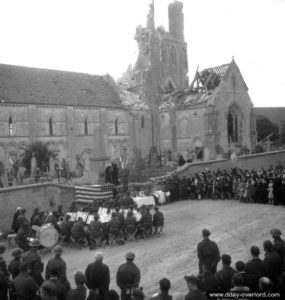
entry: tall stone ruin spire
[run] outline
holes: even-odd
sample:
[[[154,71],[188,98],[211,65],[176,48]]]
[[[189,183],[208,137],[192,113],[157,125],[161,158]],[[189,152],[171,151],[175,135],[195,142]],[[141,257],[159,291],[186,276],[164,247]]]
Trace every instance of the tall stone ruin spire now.
[[[149,11],[147,17],[147,28],[150,30],[154,30],[155,28],[155,17],[154,13],[155,15],[154,4],[154,0],[152,0],[152,2],[153,3],[149,4]]]

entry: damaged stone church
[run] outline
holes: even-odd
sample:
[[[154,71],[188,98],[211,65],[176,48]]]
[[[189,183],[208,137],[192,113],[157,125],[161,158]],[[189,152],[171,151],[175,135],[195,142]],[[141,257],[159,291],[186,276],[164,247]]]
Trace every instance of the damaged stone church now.
[[[117,85],[129,93],[124,95],[129,98],[129,103],[135,103],[140,101],[148,106],[149,110],[147,116],[151,131],[148,136],[139,128],[136,133],[136,138],[141,141],[141,148],[145,147],[146,152],[150,146],[156,148],[158,152],[168,149],[175,153],[180,153],[186,157],[189,152],[195,153],[196,158],[207,160],[216,158],[218,154],[227,152],[229,150],[239,152],[243,147],[251,150],[255,148],[256,136],[255,119],[253,109],[253,105],[248,93],[248,88],[234,59],[230,63],[196,72],[189,86],[188,74],[188,60],[187,45],[184,39],[184,26],[183,3],[176,0],[168,6],[169,28],[168,32],[161,26],[155,29],[154,10],[153,2],[147,15],[147,27],[137,26],[135,38],[138,43],[139,53],[137,61],[134,68],[129,68]],[[141,115],[141,123],[144,124],[145,115]]]
[[[248,88],[234,59],[230,63],[196,72],[195,77],[189,82],[188,75],[188,60],[187,45],[184,39],[184,27],[183,4],[177,0],[169,5],[169,32],[162,27],[155,28],[154,3],[150,5],[146,27],[138,26],[135,35],[139,50],[137,61],[134,67],[129,67],[116,84],[110,76],[98,76],[68,72],[4,65],[0,65],[0,159],[7,168],[11,155],[18,155],[28,144],[38,140],[46,142],[49,146],[59,151],[58,159],[66,159],[73,170],[79,160],[83,160],[85,171],[90,172],[89,158],[99,152],[97,148],[104,148],[108,157],[112,159],[130,155],[132,148],[136,147],[140,149],[144,158],[151,150],[155,153],[172,153],[174,158],[179,153],[186,157],[189,152],[195,153],[197,158],[207,160],[216,158],[218,154],[224,153],[231,149],[237,151],[242,148],[254,149],[256,141],[255,119],[251,100],[248,94]],[[103,133],[101,146],[94,139],[99,127]]]

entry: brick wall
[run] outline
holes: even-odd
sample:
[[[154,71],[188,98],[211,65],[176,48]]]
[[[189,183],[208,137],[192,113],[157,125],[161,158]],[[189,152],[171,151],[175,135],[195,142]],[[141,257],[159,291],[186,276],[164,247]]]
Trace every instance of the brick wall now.
[[[54,196],[54,201],[57,205],[62,204],[65,211],[69,207],[71,202],[75,201],[75,191],[74,187],[69,187],[55,184],[51,183],[44,183],[42,184],[36,184],[24,186],[15,187],[0,189],[0,231],[6,230],[10,228],[12,221],[12,217],[17,207],[25,207],[27,210],[27,217],[30,217],[32,212],[35,207],[39,207],[41,211],[49,209],[49,200],[52,195]]]

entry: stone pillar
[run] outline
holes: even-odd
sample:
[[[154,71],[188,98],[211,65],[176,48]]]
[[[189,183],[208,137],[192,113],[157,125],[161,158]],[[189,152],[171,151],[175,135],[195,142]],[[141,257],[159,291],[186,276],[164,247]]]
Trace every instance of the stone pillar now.
[[[108,156],[106,150],[106,141],[107,135],[105,123],[106,117],[103,115],[105,115],[105,111],[104,110],[100,110],[100,114],[99,116],[100,122],[98,127],[97,125],[94,131],[93,142],[93,147],[91,156],[89,158],[90,169],[89,176],[92,184],[93,183],[101,183],[100,180],[100,174],[104,171],[106,163],[110,158]]]

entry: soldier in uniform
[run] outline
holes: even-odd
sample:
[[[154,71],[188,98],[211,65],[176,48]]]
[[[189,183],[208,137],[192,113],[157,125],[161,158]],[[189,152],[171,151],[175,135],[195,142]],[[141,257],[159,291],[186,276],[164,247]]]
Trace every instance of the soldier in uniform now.
[[[8,291],[11,285],[11,283],[9,279],[5,274],[1,268],[0,270],[0,299],[3,300],[8,300]]]
[[[28,251],[30,248],[28,238],[30,235],[30,227],[28,223],[24,223],[17,233],[16,239],[17,241],[18,247],[22,249],[24,251]]]
[[[23,262],[20,266],[20,272],[13,282],[14,293],[17,300],[36,300],[37,294],[39,287],[37,283],[34,280],[28,273],[28,264],[27,262]]]
[[[12,226],[11,227],[13,231],[14,229],[14,232],[17,232],[17,226],[16,222],[17,224],[17,219],[18,217],[21,213],[22,208],[21,207],[17,207],[16,211],[13,216]]]
[[[93,291],[98,298],[98,300],[104,300],[107,294],[108,294],[110,281],[110,272],[109,267],[105,264],[103,262],[103,254],[102,252],[99,252],[95,253],[95,262],[92,263],[87,266],[85,273],[85,278],[86,284],[89,289]]]
[[[4,272],[5,276],[8,276],[9,278],[9,273],[8,271],[6,262],[3,257],[2,254],[4,254],[6,250],[6,246],[2,243],[0,243],[0,269]]]
[[[56,269],[58,270],[58,274],[59,282],[63,285],[64,285],[67,291],[69,291],[71,287],[70,288],[70,284],[67,278],[66,271],[66,262],[62,259],[61,255],[62,257],[63,250],[61,246],[56,246],[53,250],[55,256],[48,261],[46,266],[45,273],[45,278],[46,280],[50,279],[51,273],[50,273],[52,269]]]
[[[20,215],[17,217],[16,224],[16,233],[24,223],[29,223],[29,220],[26,218],[25,213],[26,215],[26,210],[27,209],[23,208],[22,207]]]
[[[268,271],[267,266],[259,257],[260,253],[260,249],[256,246],[252,246],[250,249],[251,254],[252,258],[249,262],[246,263],[245,267],[245,271],[247,274],[251,274],[253,275],[255,279],[255,283],[254,292],[257,292],[259,288],[258,286],[259,280],[261,277],[266,276],[268,275]]]
[[[12,256],[14,257],[12,261],[10,262],[8,266],[8,270],[11,274],[12,275],[12,279],[14,280],[20,272],[21,258],[22,258],[23,250],[19,248],[15,248],[12,252]]]
[[[96,214],[94,216],[94,221],[92,221],[89,225],[88,229],[90,240],[90,250],[94,249],[96,245],[101,245],[101,243],[104,237],[104,229],[103,225],[99,220],[99,216],[100,215]]]
[[[275,283],[277,283],[277,279],[280,277],[282,269],[282,260],[280,256],[277,252],[273,250],[273,245],[270,240],[266,240],[263,244],[264,252],[264,261],[267,266],[269,273],[268,275],[271,280]]]
[[[72,239],[76,244],[85,236],[84,225],[83,221],[81,217],[79,217],[77,221],[73,224],[71,232],[72,232]]]
[[[231,256],[226,254],[223,254],[221,258],[222,258],[222,260],[223,268],[215,274],[218,281],[219,290],[223,292],[228,292],[233,287],[232,285],[232,281],[233,275],[237,272],[230,266],[231,262]]]
[[[202,272],[202,264],[208,264],[210,267],[212,272],[215,274],[217,270],[217,265],[220,260],[220,254],[219,249],[216,243],[216,242],[213,241],[209,239],[210,234],[211,234],[209,230],[208,229],[204,229],[202,231],[202,235],[203,239],[202,241],[198,243],[197,249],[197,253],[199,261],[199,274],[203,273]]]
[[[147,206],[145,214],[143,214],[139,222],[142,226],[143,229],[147,231],[150,231],[150,235],[152,232],[152,222],[153,222],[151,213],[150,212],[150,208],[148,207]]]
[[[23,262],[27,262],[30,273],[30,276],[34,279],[36,283],[40,286],[44,280],[42,274],[43,268],[43,264],[40,257],[37,252],[38,249],[41,245],[39,240],[38,239],[34,239],[29,243],[30,249],[22,258]]]
[[[217,292],[218,290],[218,281],[215,275],[211,272],[211,268],[206,264],[203,264],[202,267],[202,274],[198,276],[199,281],[200,279],[201,285],[201,289],[206,292]]]
[[[66,300],[66,296],[67,292],[66,287],[60,282],[59,277],[58,268],[54,268],[50,269],[50,275],[49,279],[44,282],[45,283],[49,282],[54,284],[55,288],[55,292],[56,300]]]
[[[132,291],[133,287],[138,287],[140,282],[140,269],[134,264],[135,254],[131,252],[130,252],[126,254],[126,263],[123,264],[119,266],[119,268],[117,272],[116,279],[117,284],[121,290],[121,299],[123,300],[127,300],[131,299]]]
[[[69,290],[66,300],[85,300],[86,298],[87,291],[85,286],[84,285],[85,281],[85,277],[83,273],[78,271],[79,272],[76,272],[74,277],[76,286],[76,288],[74,289]]]
[[[281,238],[282,232],[278,229],[272,229],[271,232],[271,234],[273,238],[273,250],[275,250],[280,256],[282,260],[283,264],[284,271],[285,269],[285,241]]]
[[[121,227],[122,227],[122,223],[121,222],[117,216],[117,215],[114,211],[112,214],[112,217],[109,223],[108,227],[110,234],[115,235],[115,236],[119,235]]]

